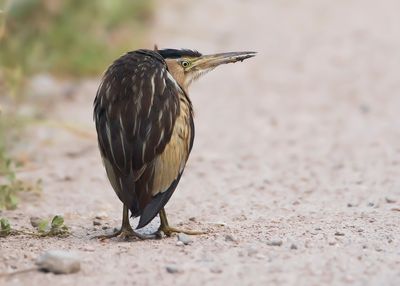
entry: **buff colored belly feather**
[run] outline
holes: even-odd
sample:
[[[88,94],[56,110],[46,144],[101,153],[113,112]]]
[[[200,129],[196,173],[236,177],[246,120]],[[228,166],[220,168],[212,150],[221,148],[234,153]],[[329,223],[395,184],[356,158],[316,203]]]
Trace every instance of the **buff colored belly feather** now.
[[[166,146],[163,153],[155,159],[155,168],[153,186],[152,184],[151,192],[153,196],[168,189],[171,184],[183,170],[187,161],[189,153],[191,133],[190,126],[190,114],[188,106],[185,101],[181,101],[180,115],[176,121],[170,142]]]

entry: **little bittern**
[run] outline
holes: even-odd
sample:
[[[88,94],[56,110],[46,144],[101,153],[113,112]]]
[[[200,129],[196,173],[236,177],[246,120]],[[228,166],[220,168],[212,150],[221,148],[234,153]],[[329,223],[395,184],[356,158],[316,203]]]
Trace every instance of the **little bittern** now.
[[[161,231],[167,235],[177,231],[195,235],[197,232],[183,231],[169,226],[164,208],[176,188],[184,170],[194,139],[194,127],[192,106],[188,93],[188,88],[193,81],[221,64],[232,63],[255,56],[255,52],[235,52],[203,55],[196,51],[188,50],[164,49],[147,50],[143,49],[126,53],[114,62],[105,73],[94,101],[94,119],[98,136],[98,144],[109,181],[123,205],[122,227],[119,231],[106,237],[114,236],[148,238],[159,237]],[[129,210],[132,217],[140,217],[138,228],[146,226],[159,213],[161,222],[159,231],[152,235],[141,235],[131,228],[128,215]]]

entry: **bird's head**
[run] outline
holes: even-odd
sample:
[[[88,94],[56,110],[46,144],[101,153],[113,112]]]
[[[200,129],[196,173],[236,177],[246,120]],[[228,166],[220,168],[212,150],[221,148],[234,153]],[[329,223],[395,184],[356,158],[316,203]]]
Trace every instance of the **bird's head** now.
[[[188,88],[193,81],[220,65],[228,63],[233,63],[250,58],[256,55],[256,52],[233,52],[204,55],[196,51],[189,50],[164,49],[162,50],[156,50],[166,61],[169,71],[180,86],[188,93]]]

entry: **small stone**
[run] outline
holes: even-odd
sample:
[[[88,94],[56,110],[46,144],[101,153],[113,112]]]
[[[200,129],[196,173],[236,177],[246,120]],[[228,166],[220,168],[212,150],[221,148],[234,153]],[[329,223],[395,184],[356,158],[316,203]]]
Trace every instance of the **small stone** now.
[[[65,176],[64,176],[63,180],[66,181],[72,181],[73,178],[71,176],[67,175]]]
[[[101,222],[97,220],[94,220],[93,223],[94,226],[100,226],[101,224]]]
[[[374,205],[374,203],[373,202],[369,202],[368,205],[368,207],[373,207]]]
[[[370,112],[370,108],[369,106],[365,104],[361,104],[359,107],[361,112],[367,114],[365,113],[369,113]]]
[[[211,224],[219,226],[227,226],[227,223],[220,221],[216,221],[218,222],[208,222]]]
[[[37,228],[42,220],[41,218],[34,216],[32,217],[30,217],[30,222],[33,227]]]
[[[192,243],[193,241],[189,236],[183,233],[179,233],[177,237],[178,241],[181,241],[183,244],[188,245]]]
[[[184,246],[185,244],[181,241],[177,241],[176,244],[176,246]]]
[[[78,272],[80,269],[80,259],[73,253],[61,250],[52,250],[46,252],[40,256],[36,262],[36,263],[40,270],[51,272],[57,274],[68,274]]]
[[[337,231],[337,233],[336,231],[334,235],[337,236],[344,236],[345,234],[341,232]]]
[[[87,246],[82,249],[85,251],[90,252],[94,252],[95,250],[95,248],[91,246]]]
[[[290,247],[290,249],[295,250],[299,249],[298,248],[297,245],[296,245],[292,243]]]
[[[181,273],[183,272],[183,269],[182,269],[176,265],[168,265],[167,267],[166,265],[166,270],[167,272],[172,274]]]
[[[335,245],[336,245],[336,241],[332,240],[328,241],[328,244],[332,246]]]
[[[190,217],[189,220],[195,222],[196,220],[196,218],[194,217]]]
[[[236,242],[236,240],[232,235],[228,234],[226,235],[225,236],[225,241],[232,242]]]
[[[100,220],[106,219],[108,216],[109,215],[105,212],[99,212],[95,217],[95,219]]]
[[[110,228],[108,226],[104,226],[103,225],[102,230],[106,230]]]
[[[210,268],[210,272],[217,274],[221,273],[223,272],[221,268],[218,266],[214,266]]]
[[[283,240],[272,240],[265,242],[268,244],[266,245],[273,246],[281,246],[283,242],[281,241]]]
[[[385,197],[385,198],[386,203],[393,204],[391,203],[396,203],[396,200],[395,200],[391,198]]]
[[[247,255],[251,257],[252,256],[256,255],[258,253],[258,249],[256,247],[252,246],[248,248],[247,251]]]

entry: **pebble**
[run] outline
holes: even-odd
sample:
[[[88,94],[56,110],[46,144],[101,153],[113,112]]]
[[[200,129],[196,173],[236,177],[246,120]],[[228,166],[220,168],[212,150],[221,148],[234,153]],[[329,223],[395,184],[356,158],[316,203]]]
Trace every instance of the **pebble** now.
[[[385,198],[386,203],[393,204],[391,203],[396,203],[396,200],[393,199],[388,197],[385,197]]]
[[[42,220],[41,218],[34,216],[32,217],[30,217],[30,222],[32,226],[36,228],[36,226],[37,228]]]
[[[337,233],[336,231],[334,235],[337,236],[344,236],[345,234],[341,232],[337,231]]]
[[[100,220],[106,219],[108,216],[109,215],[105,212],[100,212],[96,214],[95,219]]]
[[[298,248],[297,245],[296,245],[292,243],[290,247],[290,249],[295,250],[299,249]]]
[[[256,247],[252,246],[248,248],[247,251],[247,255],[251,257],[252,256],[256,255],[258,253],[258,249]]]
[[[101,224],[101,222],[97,220],[94,220],[93,223],[94,226],[100,226]]]
[[[80,271],[80,258],[75,254],[67,251],[59,250],[50,250],[41,255],[37,260],[36,263],[39,269],[57,274],[67,274],[74,273]]]
[[[269,240],[271,241],[267,241],[266,244],[272,246],[281,246],[283,244],[282,240]]]
[[[176,265],[168,265],[167,267],[166,265],[166,270],[167,272],[172,274],[181,273],[183,272],[183,269],[182,269]]]
[[[177,241],[176,244],[176,246],[184,246],[185,244],[181,241]]]
[[[226,235],[225,236],[225,241],[234,242],[236,242],[236,240],[232,235],[228,234]]]
[[[188,245],[192,243],[193,241],[189,236],[183,233],[179,233],[177,237],[178,241],[182,242],[184,245]]]
[[[215,225],[220,226],[227,226],[227,223],[220,221],[216,221],[218,222],[209,222],[207,223]]]
[[[87,246],[82,249],[85,251],[90,252],[94,252],[95,250],[95,248],[91,246]]]
[[[214,266],[210,268],[210,272],[217,274],[221,273],[224,271],[218,266]]]

